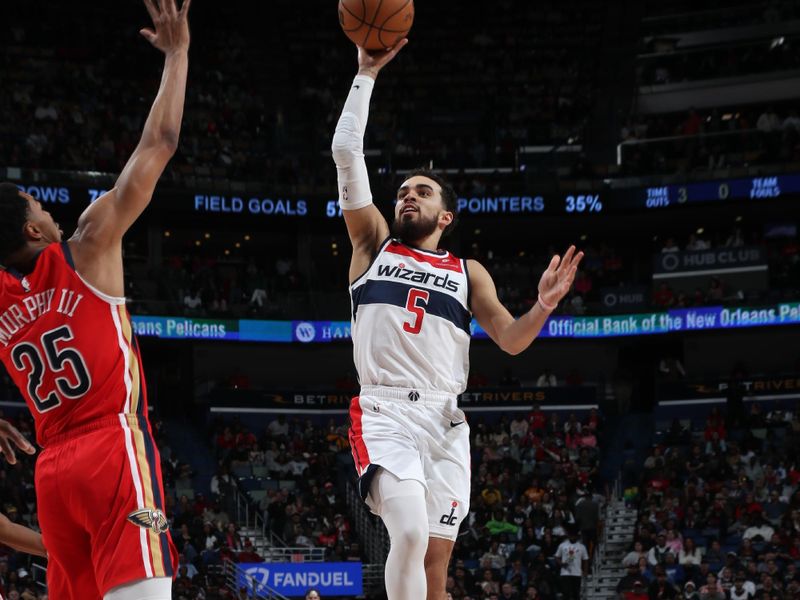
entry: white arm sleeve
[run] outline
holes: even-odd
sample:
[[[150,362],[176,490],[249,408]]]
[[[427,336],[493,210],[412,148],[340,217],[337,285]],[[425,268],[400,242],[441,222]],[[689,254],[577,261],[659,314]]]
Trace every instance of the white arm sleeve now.
[[[369,104],[375,80],[367,76],[356,75],[336,128],[332,144],[332,155],[336,164],[340,206],[344,210],[355,210],[373,203],[363,149],[365,129],[369,112]]]

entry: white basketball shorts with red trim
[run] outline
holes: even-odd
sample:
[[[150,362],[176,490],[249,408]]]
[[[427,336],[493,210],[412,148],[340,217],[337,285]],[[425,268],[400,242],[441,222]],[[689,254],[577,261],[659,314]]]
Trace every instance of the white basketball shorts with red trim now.
[[[362,386],[360,395],[352,400],[350,407],[351,426],[349,433],[351,449],[359,479],[359,492],[374,514],[380,514],[380,507],[375,506],[369,493],[372,479],[379,468],[385,469],[401,480],[410,479],[419,481],[425,488],[430,536],[455,540],[461,525],[468,513],[470,496],[470,464],[469,429],[464,412],[457,407],[456,395],[451,394],[384,386]]]

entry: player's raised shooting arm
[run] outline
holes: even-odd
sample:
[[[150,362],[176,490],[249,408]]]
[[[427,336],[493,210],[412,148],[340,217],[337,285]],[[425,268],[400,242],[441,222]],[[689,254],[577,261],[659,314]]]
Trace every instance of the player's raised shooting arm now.
[[[579,263],[583,256],[582,252],[575,253],[575,247],[571,246],[564,255],[563,260],[559,256],[554,256],[541,278],[538,286],[539,299],[529,311],[516,320],[512,316],[499,300],[493,280],[487,270],[475,260],[468,261],[471,290],[471,309],[477,321],[495,343],[504,351],[513,355],[518,354],[528,347],[538,335],[551,312],[568,291],[572,283]]]
[[[363,271],[389,233],[389,228],[384,217],[373,203],[364,154],[364,138],[369,112],[369,103],[377,74],[406,44],[408,40],[402,40],[393,49],[379,52],[368,52],[359,47],[358,52],[359,71],[353,82],[335,131],[332,143],[332,155],[337,167],[339,201],[353,248],[353,258],[351,262],[351,279]]]
[[[12,522],[4,515],[0,513],[0,543],[8,546],[16,550],[44,557],[46,557],[47,553],[43,543],[41,534],[21,525]]]
[[[71,245],[78,255],[101,256],[105,251],[118,249],[123,235],[148,205],[151,199],[157,182],[177,148],[183,112],[188,66],[189,33],[187,17],[191,0],[184,0],[179,11],[175,0],[143,0],[153,21],[154,29],[143,29],[140,33],[154,46],[165,54],[165,62],[159,89],[145,124],[139,143],[119,176],[113,189],[93,203],[80,217],[77,230]]]

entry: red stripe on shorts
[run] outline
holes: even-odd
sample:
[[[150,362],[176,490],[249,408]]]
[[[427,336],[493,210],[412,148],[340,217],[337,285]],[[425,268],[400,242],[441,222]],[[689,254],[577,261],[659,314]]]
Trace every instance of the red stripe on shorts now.
[[[359,475],[370,463],[369,454],[362,436],[362,411],[359,397],[355,397],[351,402],[350,411],[351,426],[349,435],[353,456]]]

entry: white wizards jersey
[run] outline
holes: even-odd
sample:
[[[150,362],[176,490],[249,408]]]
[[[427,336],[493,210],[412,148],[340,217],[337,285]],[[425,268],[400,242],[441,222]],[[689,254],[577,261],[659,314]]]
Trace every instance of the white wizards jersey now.
[[[430,390],[459,394],[465,390],[468,374],[471,313],[469,307],[469,285],[466,261],[447,252],[439,253],[413,248],[393,239],[387,239],[367,271],[351,284],[352,334],[355,364],[361,385],[375,385]]]

